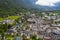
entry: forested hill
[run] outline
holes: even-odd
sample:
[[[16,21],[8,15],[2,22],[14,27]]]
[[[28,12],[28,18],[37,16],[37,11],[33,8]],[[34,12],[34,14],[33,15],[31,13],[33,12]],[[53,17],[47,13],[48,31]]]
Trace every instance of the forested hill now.
[[[21,11],[22,11],[22,6],[21,8],[20,4],[16,3],[18,1],[14,0],[0,0],[0,17],[10,15],[14,15]]]
[[[41,10],[36,10],[36,9],[32,8],[31,9],[28,9],[28,8],[27,9],[26,8],[24,8],[25,6],[23,7],[23,4],[21,0],[0,0],[0,17],[5,17],[9,15],[15,15],[21,12],[24,12],[24,13],[28,11],[32,12],[31,11],[34,11],[35,14],[36,12],[40,12],[42,9]],[[60,13],[60,10],[56,12],[59,12]],[[27,10],[28,9],[28,10]],[[43,12],[43,11],[42,11]],[[55,11],[54,12],[55,12]]]
[[[24,8],[22,4],[21,0],[0,0],[0,17],[4,17],[5,15],[5,17],[9,15],[15,15],[21,12],[25,13],[26,11],[27,13],[28,9]],[[32,8],[31,11],[33,10]],[[34,10],[35,10],[35,9],[34,8]],[[29,9],[29,11],[30,11],[30,10]]]

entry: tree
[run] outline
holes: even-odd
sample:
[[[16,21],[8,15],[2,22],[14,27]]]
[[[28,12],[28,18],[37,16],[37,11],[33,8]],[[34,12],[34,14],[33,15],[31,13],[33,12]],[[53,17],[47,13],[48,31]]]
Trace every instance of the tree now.
[[[30,39],[31,38],[33,40],[37,40],[37,36],[35,35],[31,35]]]
[[[41,38],[37,38],[37,36],[36,35],[32,35],[30,36],[31,40],[43,40]]]
[[[3,24],[0,24],[0,32],[2,39],[0,40],[4,40],[4,34],[8,28],[7,23]]]

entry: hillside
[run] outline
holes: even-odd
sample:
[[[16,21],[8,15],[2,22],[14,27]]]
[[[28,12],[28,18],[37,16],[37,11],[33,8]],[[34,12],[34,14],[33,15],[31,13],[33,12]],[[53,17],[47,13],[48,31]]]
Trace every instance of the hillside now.
[[[24,13],[28,11],[32,11],[31,12],[33,11],[34,13],[38,12],[37,13],[41,11],[43,12],[43,9],[38,10],[35,8],[31,8],[31,9],[26,7],[25,5],[23,8],[23,4],[21,0],[0,0],[0,17],[5,17],[9,15],[16,15],[17,13],[24,12]],[[60,14],[60,11],[56,11],[59,12]],[[28,9],[28,10],[27,11],[27,9]]]
[[[22,10],[21,6],[14,2],[14,0],[0,0],[0,17],[10,15],[14,15],[18,13],[21,8]]]

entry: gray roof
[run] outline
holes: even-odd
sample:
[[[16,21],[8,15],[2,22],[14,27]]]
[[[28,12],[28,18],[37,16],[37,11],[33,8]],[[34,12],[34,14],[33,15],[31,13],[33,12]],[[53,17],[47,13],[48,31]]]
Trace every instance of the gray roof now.
[[[56,35],[60,35],[60,30],[53,30],[52,33]]]
[[[22,37],[18,36],[17,37],[16,36],[14,40],[22,40]]]

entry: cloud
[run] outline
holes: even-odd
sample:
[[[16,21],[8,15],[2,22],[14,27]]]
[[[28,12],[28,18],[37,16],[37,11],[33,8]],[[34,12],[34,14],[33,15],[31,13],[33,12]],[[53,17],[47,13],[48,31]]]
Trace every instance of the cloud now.
[[[35,4],[37,5],[46,6],[55,6],[55,3],[59,2],[60,0],[37,0]]]

